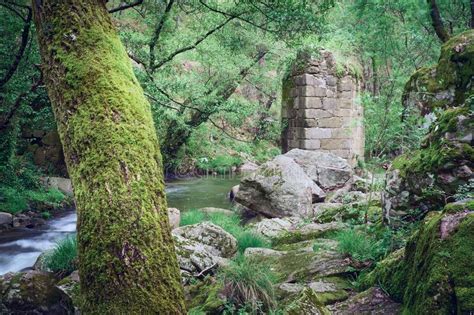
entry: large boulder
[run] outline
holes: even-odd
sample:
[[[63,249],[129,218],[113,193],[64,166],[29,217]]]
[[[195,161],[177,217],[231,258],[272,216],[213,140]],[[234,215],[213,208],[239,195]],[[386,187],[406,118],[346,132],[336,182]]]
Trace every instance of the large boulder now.
[[[343,229],[346,226],[341,222],[336,222],[336,221],[320,224],[318,223],[306,222],[302,219],[298,217],[289,217],[285,218],[280,218],[264,219],[252,226],[255,232],[269,238],[273,244],[289,244],[325,236],[323,235]]]
[[[233,236],[218,226],[208,222],[201,223],[177,228],[172,231],[174,237],[176,250],[179,264],[183,274],[184,278],[189,278],[206,270],[214,268],[218,266],[226,264],[226,259],[231,258],[237,251],[237,241]]]
[[[241,182],[239,191],[235,198],[236,201],[249,209],[262,214],[268,217],[275,217],[298,216],[305,217],[312,216],[313,212],[312,207],[313,202],[322,201],[326,196],[323,190],[317,185],[313,181],[293,159],[283,155],[279,155],[274,159],[262,165],[253,173],[244,178]]]
[[[342,187],[351,180],[353,173],[352,168],[346,160],[331,153],[327,153],[318,151],[311,151],[298,149],[294,149],[284,154],[284,156],[291,158],[299,165],[300,165],[308,176],[320,187],[325,191],[333,190]]]
[[[73,307],[68,299],[65,299],[61,292],[55,285],[57,280],[53,274],[34,270],[18,273],[8,273],[0,277],[0,314],[73,314]]]

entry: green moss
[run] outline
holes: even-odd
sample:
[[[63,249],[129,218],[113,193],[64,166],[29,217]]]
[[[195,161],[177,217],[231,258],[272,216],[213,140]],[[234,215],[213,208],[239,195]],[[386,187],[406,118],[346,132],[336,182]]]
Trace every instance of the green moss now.
[[[188,309],[205,313],[206,314],[212,314],[217,313],[223,309],[226,303],[225,296],[220,293],[223,289],[223,284],[221,281],[217,281],[207,276],[204,280],[190,286],[187,289],[188,296],[191,297],[186,303]]]
[[[404,248],[394,252],[383,260],[377,263],[373,271],[367,274],[363,275],[360,281],[363,288],[368,288],[374,286],[380,286],[384,291],[388,292],[393,299],[399,302],[402,301],[405,290],[405,287],[408,275],[406,272],[404,262],[403,263],[405,250]]]
[[[378,264],[374,270],[368,274],[364,282],[368,285],[379,285],[391,294],[398,301],[403,300],[404,314],[432,314],[467,313],[473,309],[474,291],[474,275],[470,271],[474,270],[474,238],[472,234],[474,227],[474,214],[468,214],[460,220],[459,225],[443,240],[440,236],[440,228],[442,220],[451,214],[436,213],[432,215],[423,224],[419,231],[411,238],[406,247],[404,257],[401,252],[397,252]]]

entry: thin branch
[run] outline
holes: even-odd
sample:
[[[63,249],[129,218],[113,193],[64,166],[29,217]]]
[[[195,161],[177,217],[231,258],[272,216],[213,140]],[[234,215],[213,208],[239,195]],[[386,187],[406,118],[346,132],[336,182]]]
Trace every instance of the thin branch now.
[[[156,58],[155,53],[156,43],[157,45],[162,30],[165,23],[168,17],[174,3],[174,0],[170,0],[167,5],[164,12],[161,17],[159,22],[156,28],[153,36],[149,44],[149,52],[150,58],[149,62],[150,68],[153,72],[153,67],[155,63]]]
[[[152,67],[151,70],[154,71],[169,62],[173,59],[178,55],[187,51],[194,49],[202,42],[208,37],[215,33],[217,31],[224,27],[224,26],[232,20],[236,18],[234,17],[229,17],[223,22],[214,28],[210,30],[198,39],[192,44],[188,46],[186,46],[177,50],[161,61],[157,64]]]
[[[110,9],[108,12],[110,13],[114,13],[116,12],[125,10],[142,4],[143,2],[143,0],[138,0],[134,2],[121,5],[115,8]]]
[[[27,22],[25,18],[16,8],[12,7],[6,3],[0,3],[0,6],[2,6],[8,9],[14,13],[21,19],[26,23]]]
[[[249,20],[242,17],[244,13],[236,14],[231,13],[219,10],[210,6],[202,0],[199,0],[200,3],[209,10],[215,13],[218,13],[224,16],[230,17],[234,17],[235,18],[251,25],[262,30],[273,33],[276,32],[265,27],[270,23],[264,23],[260,25],[259,25],[254,22]]]
[[[12,119],[19,108],[24,98],[30,93],[35,92],[38,87],[42,84],[43,80],[43,76],[41,71],[40,69],[40,74],[39,79],[34,82],[29,90],[22,93],[18,96],[13,105],[11,109],[4,119],[0,122],[0,131],[6,129],[9,125]],[[38,65],[37,68],[39,68]]]
[[[14,60],[5,74],[0,80],[0,88],[2,87],[9,81],[16,71],[24,54],[26,48],[28,43],[30,29],[32,18],[32,10],[28,7],[25,8],[28,10],[27,16],[25,20],[25,24],[22,31],[20,47],[17,52]]]

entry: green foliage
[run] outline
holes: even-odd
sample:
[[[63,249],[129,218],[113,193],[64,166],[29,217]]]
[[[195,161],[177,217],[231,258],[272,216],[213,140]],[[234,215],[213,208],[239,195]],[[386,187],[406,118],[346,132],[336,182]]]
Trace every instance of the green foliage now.
[[[210,159],[206,158],[202,158],[198,160],[197,164],[197,168],[203,171],[214,171],[221,174],[229,173],[232,168],[239,166],[242,162],[241,158],[232,156],[219,155]]]
[[[22,190],[22,189],[16,187],[0,186],[0,211],[6,212],[14,214],[27,210],[30,205],[34,205],[38,203],[49,205],[53,207],[58,207],[65,198],[64,194],[55,189]],[[33,210],[35,210],[33,206]]]
[[[466,199],[474,199],[474,179],[470,179],[468,183],[459,186],[457,190],[455,195],[453,196],[456,201],[458,201]]]
[[[50,270],[56,273],[64,274],[68,274],[77,269],[77,247],[76,236],[70,236],[72,237],[67,237],[57,242],[56,246],[51,250],[45,253],[43,260],[44,265]]]
[[[221,270],[218,275],[219,279],[223,282],[223,293],[231,305],[228,309],[233,314],[236,310],[240,310],[241,315],[243,310],[249,314],[258,314],[265,313],[272,310],[276,307],[276,301],[274,288],[274,284],[276,280],[276,276],[268,267],[265,263],[254,261],[242,255],[238,255],[229,265]]]

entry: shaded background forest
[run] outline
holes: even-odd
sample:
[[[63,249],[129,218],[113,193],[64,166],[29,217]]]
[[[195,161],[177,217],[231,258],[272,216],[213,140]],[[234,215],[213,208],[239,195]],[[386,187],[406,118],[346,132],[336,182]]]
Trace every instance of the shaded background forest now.
[[[370,164],[381,165],[399,154],[418,147],[426,124],[411,109],[402,107],[403,88],[413,71],[436,62],[444,36],[457,34],[469,28],[471,23],[471,3],[466,0],[415,1],[411,0],[387,1],[368,0],[336,1],[324,0],[311,2],[283,1],[270,5],[268,1],[232,2],[170,0],[166,1],[137,1],[138,5],[125,10],[119,9],[127,4],[121,1],[109,1],[108,6],[134,66],[134,70],[151,104],[167,175],[197,174],[208,171],[223,172],[246,161],[263,162],[280,153],[279,145],[280,131],[281,82],[298,51],[325,48],[334,52],[338,61],[353,69],[363,83],[364,91],[360,99],[365,109],[366,161]],[[0,210],[22,211],[31,199],[57,199],[54,194],[41,191],[38,176],[65,172],[60,166],[51,165],[35,152],[46,141],[43,136],[56,128],[47,94],[41,80],[39,53],[29,10],[22,1],[0,1],[0,56],[0,195]],[[433,8],[439,9],[444,35],[433,18]]]

